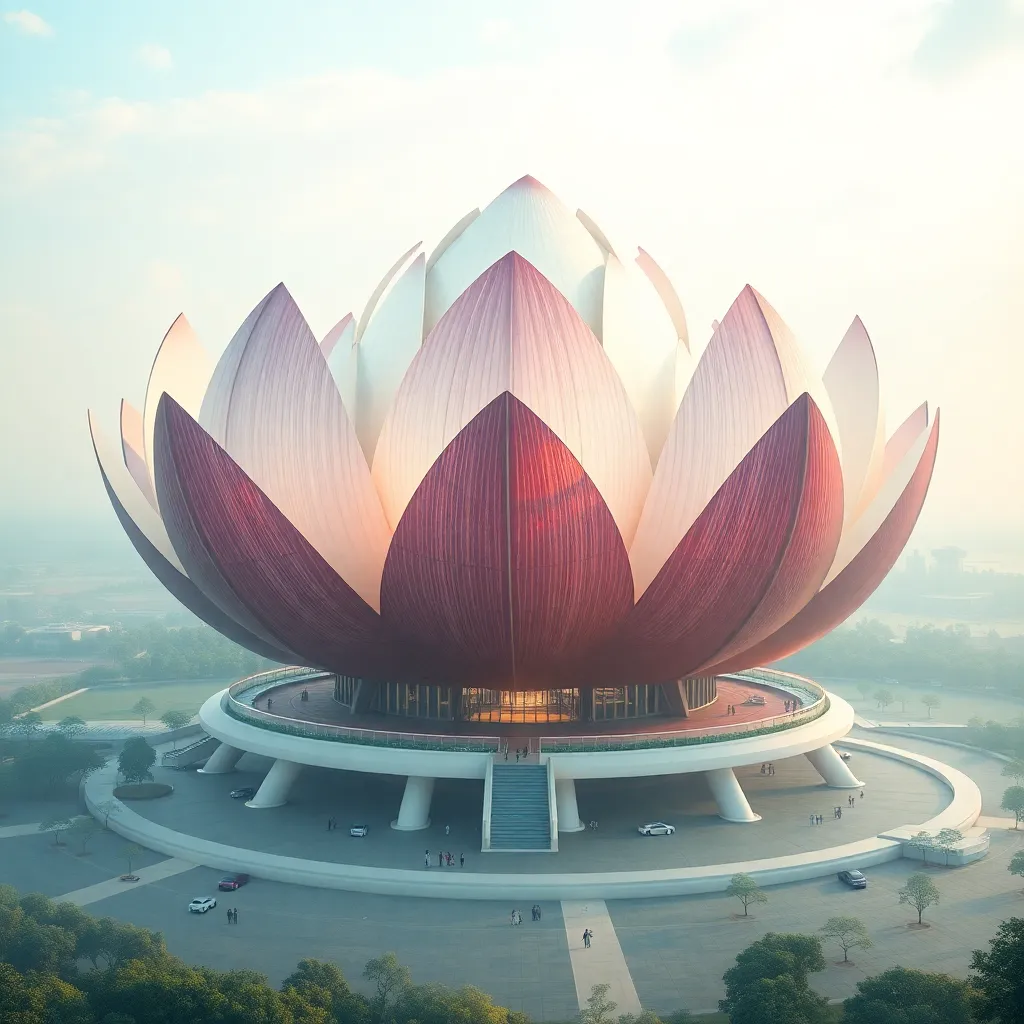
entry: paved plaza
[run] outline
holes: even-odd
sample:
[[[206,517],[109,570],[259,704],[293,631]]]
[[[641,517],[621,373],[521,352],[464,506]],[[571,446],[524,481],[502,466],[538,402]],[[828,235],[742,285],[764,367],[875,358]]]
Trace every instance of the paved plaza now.
[[[509,927],[510,906],[493,902],[400,898],[307,888],[255,879],[205,916],[189,915],[184,907],[194,896],[214,894],[220,872],[200,867],[188,870],[156,854],[145,854],[136,865],[169,873],[87,904],[89,911],[162,931],[172,952],[187,960],[223,969],[246,967],[262,971],[277,985],[307,955],[335,961],[358,988],[364,961],[386,949],[394,950],[420,983],[473,984],[491,993],[497,1001],[547,1021],[573,1020],[594,970],[572,946],[581,908],[545,902],[541,922],[532,922],[526,900],[521,928]],[[722,994],[721,977],[739,950],[769,930],[814,931],[832,915],[853,914],[867,923],[875,948],[854,953],[855,966],[839,967],[840,951],[829,948],[829,968],[811,979],[816,989],[834,998],[851,994],[858,979],[896,964],[966,974],[971,950],[985,946],[1003,918],[1024,912],[1019,880],[1005,870],[1011,855],[1024,846],[1024,832],[994,831],[989,857],[959,869],[929,868],[943,898],[926,913],[927,930],[907,929],[914,912],[898,904],[897,890],[919,865],[901,860],[869,869],[869,889],[856,893],[828,878],[768,888],[770,901],[746,921],[737,918],[741,906],[724,894],[611,902],[587,910],[594,920],[606,912],[608,924],[593,928],[602,970],[626,993],[630,984],[642,1005],[663,1014],[679,1008],[712,1009]],[[0,880],[55,897],[99,885],[122,873],[124,840],[112,834],[97,835],[84,858],[42,834],[0,838]],[[820,831],[839,837],[852,818],[858,829],[842,839],[856,838],[871,808],[883,807],[907,820],[905,798],[916,802],[923,821],[945,797],[929,790],[927,775],[857,752],[854,763],[868,783],[863,807]],[[904,745],[969,773],[982,789],[987,813],[996,813],[1005,782],[996,759],[922,740],[907,740]],[[227,813],[270,823],[279,811],[254,812],[225,796],[241,776],[208,777],[183,772],[175,784],[215,784]],[[604,825],[585,849],[588,861],[613,862],[634,836],[604,840]],[[9,827],[75,808],[38,804],[13,807],[0,824]],[[719,824],[731,845],[730,857],[750,855],[736,840],[755,836],[759,853],[766,821],[752,826]],[[768,799],[788,764],[778,764],[779,775],[763,781],[757,768],[744,780],[755,806]],[[293,842],[348,843],[347,835],[328,834],[324,825]],[[637,839],[632,848],[668,851],[665,841]],[[229,904],[239,909],[239,925],[229,929],[221,910]],[[175,797],[148,805],[173,808]],[[562,859],[535,855],[531,863]],[[387,829],[386,839],[404,839]],[[473,871],[479,853],[466,864]]]
[[[762,775],[758,765],[736,771],[760,822],[734,825],[720,820],[702,774],[614,780],[578,780],[577,795],[583,821],[597,820],[598,830],[559,834],[559,852],[555,855],[480,853],[483,780],[437,779],[432,805],[432,825],[424,831],[398,833],[389,827],[401,802],[404,778],[305,767],[285,807],[257,811],[228,796],[235,787],[260,785],[270,760],[246,754],[233,774],[209,776],[191,771],[156,770],[158,779],[176,786],[170,798],[131,804],[133,811],[169,828],[225,844],[302,858],[393,868],[422,868],[425,850],[466,854],[465,872],[543,872],[639,870],[726,863],[752,856],[782,856],[854,842],[902,825],[920,823],[937,814],[949,801],[949,791],[937,780],[913,767],[858,750],[850,763],[866,786],[853,809],[845,806],[850,792],[829,789],[802,755],[775,763],[775,775]],[[672,837],[641,837],[636,826],[651,820],[666,820],[678,826]],[[360,840],[349,837],[348,826],[356,823],[369,825],[369,834]],[[810,827],[809,814],[822,813],[824,825]],[[339,830],[327,831],[328,817],[338,818]],[[832,807],[844,806],[842,820],[833,819]]]

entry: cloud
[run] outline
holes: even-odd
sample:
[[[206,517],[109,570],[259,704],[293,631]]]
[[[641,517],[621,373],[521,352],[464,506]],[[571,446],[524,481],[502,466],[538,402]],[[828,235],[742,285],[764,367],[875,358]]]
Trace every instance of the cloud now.
[[[484,21],[480,26],[478,33],[479,39],[482,44],[489,45],[508,43],[514,40],[516,34],[514,25],[508,18],[492,18]]]
[[[950,0],[935,9],[930,25],[914,55],[914,67],[927,76],[939,78],[953,75],[992,54],[1024,43],[1024,2],[1020,0]]]
[[[154,44],[143,44],[136,52],[137,59],[146,67],[154,71],[166,71],[173,68],[174,62],[171,52],[165,47]]]
[[[12,26],[23,34],[40,37],[48,37],[54,34],[54,28],[40,16],[26,9],[18,11],[10,11],[3,14],[3,21]]]

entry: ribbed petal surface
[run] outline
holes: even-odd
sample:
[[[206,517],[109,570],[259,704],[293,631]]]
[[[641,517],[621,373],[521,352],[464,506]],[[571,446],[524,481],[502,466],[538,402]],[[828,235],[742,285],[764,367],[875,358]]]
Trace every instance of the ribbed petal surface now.
[[[820,590],[798,614],[776,632],[735,659],[728,660],[715,667],[715,671],[732,671],[758,664],[767,664],[800,650],[838,626],[862,604],[878,586],[892,568],[910,537],[924,503],[934,466],[939,436],[939,413],[927,434],[923,449],[909,455],[915,459],[915,467],[905,488],[878,529],[839,574]]]
[[[390,533],[352,424],[320,347],[286,288],[280,284],[256,307],[233,338],[218,363],[202,406],[200,423],[330,565],[371,607],[378,608],[380,577]]]
[[[170,398],[163,399],[157,419],[157,489],[169,532],[189,575],[226,611],[259,635],[293,650],[308,664],[368,675],[388,673],[395,661],[378,616],[297,531],[271,501],[212,438]]]
[[[842,525],[842,470],[828,427],[813,401],[805,394],[788,408],[729,477],[670,556],[621,629],[591,668],[608,681],[655,682],[677,679],[696,672],[730,652],[741,650],[775,630],[815,594],[832,560]]]
[[[374,459],[373,474],[389,523],[397,524],[413,494],[444,449],[478,413],[507,390],[536,414],[568,448],[600,492],[627,543],[632,534],[651,478],[650,462],[637,418],[612,365],[594,335],[566,299],[538,270],[516,253],[509,253],[473,282],[433,330],[414,359],[383,428]]]
[[[399,522],[386,564],[382,584],[382,615],[386,623],[438,651],[440,659],[462,666],[465,679],[506,689],[572,685],[565,668],[621,621],[632,605],[632,586],[627,554],[612,516],[593,483],[565,445],[522,403],[506,391],[485,407],[454,439],[427,474]]]

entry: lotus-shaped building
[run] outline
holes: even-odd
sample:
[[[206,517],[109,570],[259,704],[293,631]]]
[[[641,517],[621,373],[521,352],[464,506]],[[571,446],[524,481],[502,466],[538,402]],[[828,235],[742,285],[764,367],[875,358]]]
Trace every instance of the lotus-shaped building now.
[[[529,176],[456,224],[429,255],[417,244],[390,269],[357,319],[347,314],[319,343],[283,284],[276,287],[251,312],[214,365],[182,316],[171,326],[155,358],[142,411],[122,403],[120,446],[105,440],[90,414],[94,445],[108,494],[129,537],[161,582],[198,617],[253,652],[330,677],[338,729],[377,725],[385,715],[429,720],[435,733],[466,723],[581,723],[692,720],[698,708],[714,708],[726,679],[750,691],[754,677],[736,675],[802,649],[848,617],[880,583],[905,545],[923,504],[936,454],[939,424],[924,404],[887,438],[873,344],[855,318],[822,377],[816,374],[778,313],[750,286],[743,288],[695,359],[682,303],[667,276],[650,256],[617,248],[582,210],[574,214]],[[793,690],[782,713],[804,710],[809,701]]]

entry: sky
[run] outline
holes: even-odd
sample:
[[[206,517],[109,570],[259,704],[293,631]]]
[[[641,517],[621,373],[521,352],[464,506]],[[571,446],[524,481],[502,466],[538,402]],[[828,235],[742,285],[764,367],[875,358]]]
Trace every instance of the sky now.
[[[917,536],[927,541],[960,543],[979,556],[1024,549],[1024,351],[1020,326],[1024,321],[1024,0],[864,0],[850,5],[809,0],[636,0],[627,7],[617,0],[436,0],[432,3],[230,0],[140,4],[131,0],[30,0],[28,9],[0,2],[0,514],[112,520],[92,457],[84,411],[92,405],[113,429],[122,396],[140,407],[152,356],[175,315],[184,311],[210,351],[218,354],[255,303],[280,280],[288,285],[318,337],[351,309],[358,314],[378,279],[414,241],[431,247],[457,219],[527,172],[591,215],[612,238],[643,245],[673,277],[698,348],[748,281],[770,300],[822,368],[854,315],[860,313],[875,343],[892,427],[924,398],[943,410],[939,461]]]

